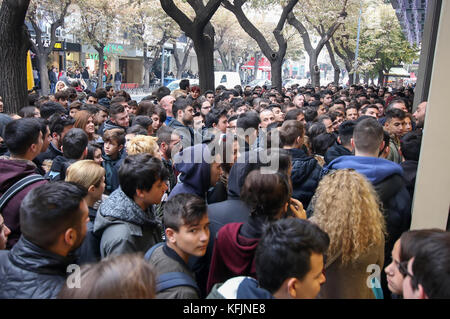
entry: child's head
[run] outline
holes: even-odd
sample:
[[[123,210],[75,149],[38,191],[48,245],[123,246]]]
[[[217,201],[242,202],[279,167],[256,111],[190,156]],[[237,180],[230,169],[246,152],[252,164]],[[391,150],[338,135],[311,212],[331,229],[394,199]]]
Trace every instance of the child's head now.
[[[168,201],[164,206],[164,213],[163,222],[166,229],[165,231],[168,245],[173,249],[186,261],[191,256],[203,256],[206,252],[209,240],[209,222],[206,203],[202,198],[192,194],[178,194]]]
[[[116,128],[105,131],[103,136],[104,144],[104,148],[105,154],[111,157],[117,156],[119,153],[123,148],[126,140],[125,139],[125,132],[123,129],[117,128]]]

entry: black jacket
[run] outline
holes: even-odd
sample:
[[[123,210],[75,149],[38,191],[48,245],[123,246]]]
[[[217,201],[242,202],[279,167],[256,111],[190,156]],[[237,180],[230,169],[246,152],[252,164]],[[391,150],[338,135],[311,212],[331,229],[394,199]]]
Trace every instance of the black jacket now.
[[[100,243],[101,237],[95,234],[94,233],[94,226],[97,210],[89,206],[89,221],[87,225],[87,232],[82,244],[75,252],[77,260],[77,264],[82,265],[86,263],[94,263],[100,261],[101,257],[100,250]]]
[[[403,178],[404,181],[411,198],[412,199],[414,194],[416,178],[418,166],[418,161],[408,160],[406,161],[401,163],[400,165],[403,169],[404,173]]]
[[[15,299],[45,299],[56,298],[66,279],[67,271],[67,267],[75,261],[72,257],[64,257],[42,249],[27,240],[22,236],[14,247],[9,251],[0,251],[0,298]]]
[[[341,156],[350,155],[352,155],[352,152],[348,150],[348,149],[341,145],[336,142],[335,143],[335,144],[328,149],[324,157],[324,159],[327,166],[331,161]]]
[[[53,160],[51,168],[46,177],[52,181],[65,180],[66,174],[66,172],[69,166],[75,162],[77,161],[73,159],[67,159],[66,157],[62,156],[58,156]]]
[[[293,190],[293,197],[302,203],[305,209],[307,208],[315,192],[319,182],[322,168],[314,158],[309,156],[301,149],[289,149],[289,152],[292,158],[292,169],[291,178]]]

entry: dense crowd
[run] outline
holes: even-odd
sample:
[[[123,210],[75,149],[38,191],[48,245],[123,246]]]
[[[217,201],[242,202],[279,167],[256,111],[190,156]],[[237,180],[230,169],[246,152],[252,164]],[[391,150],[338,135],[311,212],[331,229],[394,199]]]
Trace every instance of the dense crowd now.
[[[55,84],[53,96],[29,95],[29,105],[14,114],[0,113],[0,298],[151,298],[177,299],[364,298],[450,298],[450,233],[437,229],[411,230],[411,208],[427,105],[423,101],[412,115],[414,90],[354,85],[344,88],[331,84],[326,87],[284,87],[282,92],[264,87],[220,87],[203,93],[198,86],[190,87],[189,80],[181,80],[179,89],[172,92],[164,85],[138,103],[125,91],[109,86],[92,91]]]

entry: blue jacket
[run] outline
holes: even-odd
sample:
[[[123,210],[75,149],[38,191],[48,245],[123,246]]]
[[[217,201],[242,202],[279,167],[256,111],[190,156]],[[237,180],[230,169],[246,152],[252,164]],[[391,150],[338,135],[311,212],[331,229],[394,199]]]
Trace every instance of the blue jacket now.
[[[204,158],[210,159],[209,151],[205,144],[198,144],[193,147],[190,147],[177,154],[174,158],[174,168],[181,173],[179,178],[181,182],[176,185],[171,192],[168,199],[170,199],[178,194],[184,193],[197,195],[206,200],[206,193],[210,187],[211,171],[211,166]]]
[[[329,165],[324,168],[322,173],[325,174],[331,170],[344,169],[351,168],[366,176],[368,180],[372,183],[383,205],[383,212],[385,217],[387,230],[388,234],[386,239],[385,254],[385,265],[390,263],[391,257],[391,252],[395,242],[400,237],[403,232],[409,230],[411,221],[411,198],[409,193],[403,180],[403,170],[400,165],[385,159],[372,157],[350,156],[342,156],[332,161]]]
[[[289,152],[292,158],[292,169],[291,178],[293,190],[293,197],[301,202],[305,208],[308,206],[315,192],[319,182],[322,168],[314,158],[306,155],[306,153],[301,149],[289,149]]]

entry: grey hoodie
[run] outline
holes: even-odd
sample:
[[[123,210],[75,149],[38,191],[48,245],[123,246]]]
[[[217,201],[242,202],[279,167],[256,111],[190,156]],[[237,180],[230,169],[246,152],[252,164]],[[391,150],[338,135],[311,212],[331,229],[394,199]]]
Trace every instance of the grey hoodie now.
[[[162,228],[159,222],[155,218],[151,209],[145,212],[130,198],[119,187],[101,204],[97,212],[94,227],[94,233],[99,237],[101,237],[100,248],[101,257],[104,258],[112,254],[117,255],[139,252],[145,253],[151,247],[157,243],[162,241]]]

